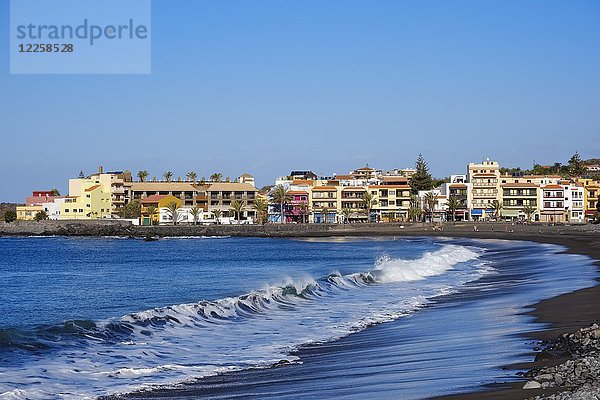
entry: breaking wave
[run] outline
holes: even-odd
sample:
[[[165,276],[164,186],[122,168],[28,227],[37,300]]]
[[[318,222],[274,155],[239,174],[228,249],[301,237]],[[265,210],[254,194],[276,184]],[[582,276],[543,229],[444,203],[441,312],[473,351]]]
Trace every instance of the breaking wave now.
[[[30,331],[11,329],[0,330],[0,399],[57,398],[71,399],[97,396],[172,385],[210,375],[251,367],[266,367],[282,361],[301,362],[294,353],[300,346],[335,340],[375,324],[393,320],[413,313],[427,304],[431,298],[458,290],[464,283],[478,279],[491,270],[479,258],[481,249],[449,244],[413,260],[381,257],[370,271],[346,275],[335,272],[321,278],[290,279],[241,296],[163,307],[129,314],[119,318],[102,321],[76,320],[53,326],[42,326]],[[38,352],[44,355],[35,365],[25,364],[4,368],[1,359],[12,352]]]

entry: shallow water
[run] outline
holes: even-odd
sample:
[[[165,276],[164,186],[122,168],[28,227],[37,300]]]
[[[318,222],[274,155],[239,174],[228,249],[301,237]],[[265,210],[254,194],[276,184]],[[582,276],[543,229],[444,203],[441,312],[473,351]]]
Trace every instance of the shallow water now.
[[[514,373],[501,370],[500,365],[520,360],[529,346],[513,334],[531,329],[531,318],[518,314],[522,305],[593,284],[595,269],[586,257],[555,253],[561,248],[539,244],[463,240],[399,239],[302,240],[219,238],[185,238],[146,242],[113,238],[0,238],[0,391],[6,398],[77,398],[129,392],[136,389],[161,387],[229,371],[240,371],[202,380],[190,389],[195,397],[295,398],[304,393],[312,398],[360,398],[377,392],[377,397],[421,398],[451,392],[500,379],[514,379]],[[249,368],[269,366],[283,359],[295,365],[256,371]],[[159,394],[170,398],[180,394],[177,390]]]

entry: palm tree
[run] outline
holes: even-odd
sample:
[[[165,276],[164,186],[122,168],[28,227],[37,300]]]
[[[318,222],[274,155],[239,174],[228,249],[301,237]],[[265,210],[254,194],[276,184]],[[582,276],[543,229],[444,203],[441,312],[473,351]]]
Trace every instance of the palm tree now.
[[[214,173],[210,176],[210,180],[213,182],[221,182],[222,180],[223,175],[220,173]]]
[[[196,207],[191,208],[190,211],[191,216],[192,214],[193,220],[193,224],[196,225],[202,210],[200,207],[194,206]]]
[[[352,210],[349,208],[343,208],[342,211],[342,213],[344,217],[344,223],[348,223],[350,219],[351,213],[352,215]]]
[[[323,213],[324,217],[323,223],[327,224],[327,217],[329,212],[329,208],[327,206],[323,206],[321,209],[322,213]]]
[[[420,218],[423,213],[423,212],[418,196],[413,194],[410,197],[409,220],[410,218],[413,222],[417,222],[417,219],[421,220],[420,219]]]
[[[274,202],[280,205],[280,211],[281,223],[285,223],[284,212],[284,205],[292,198],[289,194],[289,189],[285,186],[281,185],[277,185],[272,189],[271,194]]]
[[[148,175],[148,171],[146,170],[139,170],[137,174],[138,177],[140,182],[145,182]]]
[[[151,225],[154,225],[154,217],[156,213],[158,210],[156,206],[151,205],[146,208],[146,212],[147,212],[150,218],[150,221]]]
[[[409,220],[413,221],[411,222],[416,222],[420,217],[422,214],[422,209],[419,207],[413,205],[409,208],[408,213]]]
[[[371,211],[373,206],[377,204],[377,202],[374,198],[373,194],[367,191],[363,195],[362,199],[364,207],[367,213],[368,222],[371,222]]]
[[[457,208],[460,206],[460,202],[456,196],[450,196],[448,200],[448,207],[451,213],[452,218],[452,222],[456,221],[455,220],[455,216]]]
[[[166,181],[169,182],[171,181],[173,174],[171,171],[166,171],[168,172],[163,173],[163,176]]]
[[[241,219],[241,215],[245,207],[244,203],[242,201],[238,200],[233,200],[230,206],[230,209],[234,211],[236,215],[238,226],[240,223]]]
[[[220,209],[216,209],[212,212],[216,222],[216,224],[220,224],[220,219],[222,215],[222,211]]]
[[[166,205],[167,211],[167,212],[171,217],[173,221],[173,225],[177,224],[179,205],[174,201],[171,202]]]
[[[52,189],[51,190],[51,195],[54,196],[60,196],[60,191],[58,189],[54,188]]]
[[[260,198],[256,198],[254,202],[253,207],[256,211],[258,219],[261,224],[264,224],[266,221],[266,216],[268,212],[268,204],[264,199]]]
[[[497,200],[493,200],[493,201],[491,204],[492,209],[494,210],[494,214],[497,221],[501,216],[501,210],[503,207],[502,203],[501,202]]]
[[[424,199],[431,216],[430,215],[431,221],[432,224],[434,221],[434,211],[436,202],[436,198],[437,196],[432,192],[434,191],[430,191],[425,195]]]
[[[188,180],[193,182],[195,183],[197,179],[197,174],[193,171],[191,171],[187,173],[186,176]]]
[[[309,208],[307,203],[305,202],[303,202],[298,205],[299,209],[300,207],[300,212],[302,216],[302,222],[304,223],[308,222],[308,218]]]
[[[527,221],[531,221],[531,216],[535,213],[536,209],[537,208],[529,204],[524,206],[523,207],[521,211],[526,215]]]

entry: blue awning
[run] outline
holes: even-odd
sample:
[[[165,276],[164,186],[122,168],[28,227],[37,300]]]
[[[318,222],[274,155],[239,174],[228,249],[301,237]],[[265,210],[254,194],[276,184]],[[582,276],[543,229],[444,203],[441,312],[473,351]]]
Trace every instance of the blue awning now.
[[[471,210],[471,215],[483,215],[483,210],[479,209],[475,209]]]

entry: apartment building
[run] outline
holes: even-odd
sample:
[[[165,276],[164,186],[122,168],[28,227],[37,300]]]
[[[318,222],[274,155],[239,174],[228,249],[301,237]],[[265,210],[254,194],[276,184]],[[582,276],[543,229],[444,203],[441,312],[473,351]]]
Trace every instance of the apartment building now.
[[[59,220],[71,220],[109,218],[111,217],[111,195],[110,188],[91,179],[86,178],[82,179],[69,179],[69,193],[60,204]]]
[[[375,201],[372,211],[376,221],[406,221],[408,218],[408,211],[410,207],[410,186],[406,184],[383,184],[381,185],[371,185],[367,188],[373,196]]]
[[[312,187],[310,199],[310,207],[312,211],[313,217],[312,219],[314,223],[335,223],[339,214],[340,208],[340,186],[323,185]]]
[[[467,178],[470,184],[470,189],[468,192],[468,204],[470,209],[471,219],[476,220],[487,220],[493,215],[494,211],[492,207],[493,200],[501,201],[500,186],[499,177],[500,179],[500,169],[499,164],[495,161],[491,161],[488,159],[480,163],[469,163],[467,169]]]
[[[582,184],[584,188],[584,197],[585,219],[589,221],[593,220],[598,210],[597,208],[600,195],[600,182],[595,181],[591,179],[579,179],[578,182]]]
[[[202,185],[189,182],[177,181],[157,181],[155,182],[129,182],[124,185],[124,190],[127,195],[126,203],[136,200],[141,201],[150,196],[157,195],[171,195],[181,200],[183,206],[188,206],[192,207],[206,205],[202,201],[202,195],[206,196],[206,187]]]
[[[568,220],[565,211],[565,198],[564,194],[565,190],[561,185],[555,184],[544,185],[541,189],[542,191],[540,217],[540,221],[545,222],[557,223],[558,222],[567,222]]]
[[[467,175],[451,175],[449,182],[443,183],[440,187],[440,195],[446,197],[448,203],[452,197],[457,200],[458,206],[454,213],[454,218],[450,215],[448,216],[450,220],[459,221],[463,221],[468,220],[469,216],[468,200],[469,196],[469,187],[470,185],[467,181]],[[447,211],[451,214],[450,210]]]
[[[502,194],[502,205],[503,207],[501,211],[503,219],[516,220],[524,220],[529,218],[536,221],[540,219],[539,204],[540,186],[533,183],[522,182],[522,179],[513,179],[513,182],[501,183]],[[529,216],[525,212],[528,207],[533,211]],[[502,180],[506,181],[507,179]]]
[[[248,183],[232,182],[216,182],[211,184],[205,189],[208,202],[208,212],[213,215],[215,210],[219,210],[224,218],[229,218],[234,217],[234,213],[231,208],[233,201],[238,201],[242,202],[244,206],[241,219],[255,219],[256,213],[254,206],[258,191],[254,186]]]

